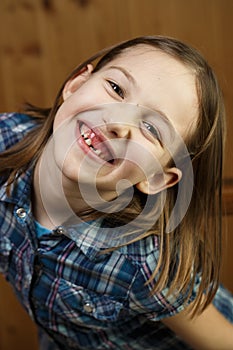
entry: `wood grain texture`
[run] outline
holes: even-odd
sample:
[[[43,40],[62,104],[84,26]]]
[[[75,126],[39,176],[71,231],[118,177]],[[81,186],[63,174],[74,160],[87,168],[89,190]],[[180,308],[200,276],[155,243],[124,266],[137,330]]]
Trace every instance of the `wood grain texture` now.
[[[23,308],[19,303],[14,294],[11,287],[4,279],[0,274],[0,350],[14,350],[18,349],[31,350],[38,350],[37,331],[36,327]]]
[[[233,178],[227,178],[229,179],[225,179],[223,183],[223,192],[222,190],[223,198],[223,215],[233,215]]]

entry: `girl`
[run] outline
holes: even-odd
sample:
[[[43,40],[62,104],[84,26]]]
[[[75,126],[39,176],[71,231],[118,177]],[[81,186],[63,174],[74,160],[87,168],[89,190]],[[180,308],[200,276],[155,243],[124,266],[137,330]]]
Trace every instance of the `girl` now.
[[[197,51],[174,39],[165,37],[141,37],[120,44],[100,52],[76,68],[62,86],[52,108],[44,109],[28,106],[23,114],[3,114],[1,118],[0,151],[1,166],[0,173],[0,268],[13,287],[19,299],[39,327],[41,349],[214,349],[233,349],[232,298],[224,289],[218,288],[221,253],[221,196],[222,152],[224,136],[224,107],[218,84],[212,70]],[[225,310],[225,318],[214,306]]]

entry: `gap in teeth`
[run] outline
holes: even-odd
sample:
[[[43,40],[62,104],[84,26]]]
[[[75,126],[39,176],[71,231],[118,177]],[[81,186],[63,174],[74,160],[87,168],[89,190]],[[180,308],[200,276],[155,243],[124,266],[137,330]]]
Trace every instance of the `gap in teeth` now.
[[[94,147],[92,144],[91,140],[92,139],[88,138],[88,135],[84,133],[82,133],[82,136],[85,142],[89,147],[90,148],[93,150],[95,154],[99,156],[103,159],[104,159],[104,156],[102,155],[100,150],[95,148]]]
[[[102,159],[105,160],[105,158],[104,154],[102,154],[101,150],[94,148],[94,145],[93,147],[92,142],[88,135],[88,133],[82,132],[81,135],[83,138],[85,142],[92,151],[98,156]],[[108,162],[113,163],[113,160],[109,160]]]
[[[91,146],[91,142],[92,143],[90,139],[86,138],[84,138],[85,142],[88,146]]]

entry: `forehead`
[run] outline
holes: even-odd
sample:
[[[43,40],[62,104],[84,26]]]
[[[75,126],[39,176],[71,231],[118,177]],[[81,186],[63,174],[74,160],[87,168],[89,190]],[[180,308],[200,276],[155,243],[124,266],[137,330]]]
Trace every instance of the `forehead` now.
[[[133,62],[137,66],[145,67],[145,71],[147,70],[146,68],[151,68],[158,73],[174,74],[179,72],[181,74],[191,74],[195,72],[192,69],[192,68],[183,63],[181,59],[180,60],[174,56],[158,48],[148,45],[141,44],[125,49],[108,63],[107,66],[114,62],[120,62],[129,65]],[[149,67],[146,65],[149,64]],[[130,67],[133,69],[133,66]]]
[[[138,93],[137,98],[142,99],[137,102],[143,104],[147,107],[160,110],[168,117],[175,128],[183,135],[187,129],[188,125],[195,126],[198,115],[198,99],[196,85],[196,76],[193,69],[172,56],[156,48],[142,44],[126,49],[119,55],[106,65],[104,69],[108,69],[112,66],[117,66],[125,68],[128,73],[133,77],[134,83],[135,93]]]

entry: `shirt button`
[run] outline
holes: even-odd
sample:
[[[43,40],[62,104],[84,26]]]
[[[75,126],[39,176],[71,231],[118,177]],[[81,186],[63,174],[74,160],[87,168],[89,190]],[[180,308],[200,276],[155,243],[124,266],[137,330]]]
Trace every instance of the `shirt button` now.
[[[64,228],[62,226],[58,226],[55,231],[56,231],[56,233],[60,234],[64,234],[65,232]]]
[[[90,313],[93,311],[93,306],[88,302],[86,302],[83,306],[85,312]]]
[[[26,217],[27,214],[24,208],[20,208],[16,210],[16,215],[20,218],[22,219]]]

